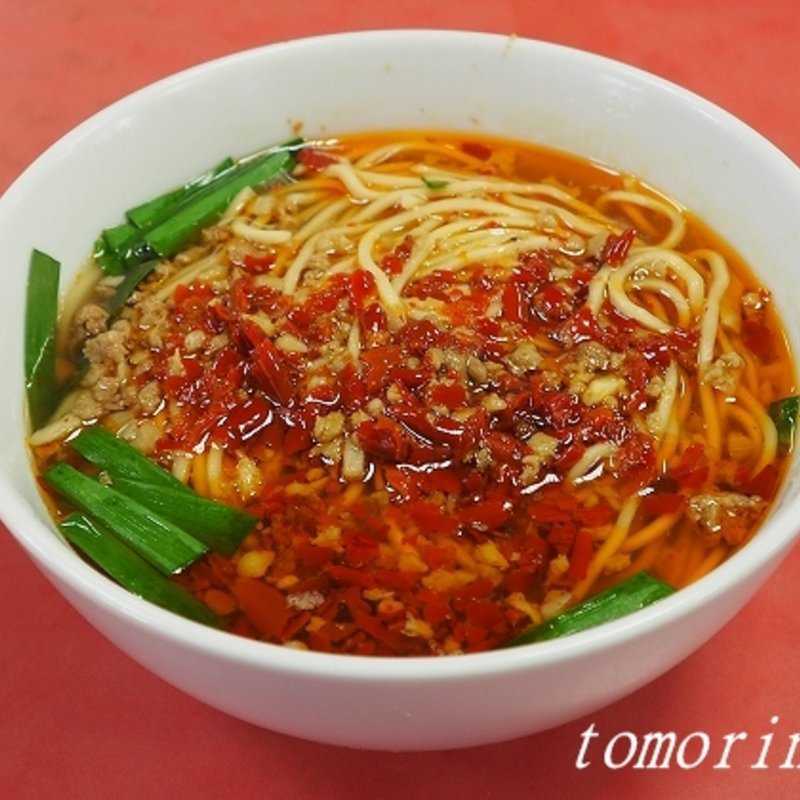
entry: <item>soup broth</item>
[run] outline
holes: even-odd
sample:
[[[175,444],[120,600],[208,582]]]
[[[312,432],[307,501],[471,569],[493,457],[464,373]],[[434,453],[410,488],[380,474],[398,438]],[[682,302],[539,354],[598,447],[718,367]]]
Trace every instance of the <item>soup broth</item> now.
[[[732,249],[685,209],[631,177],[569,155],[519,142],[449,133],[386,132],[304,143],[289,180],[240,193],[225,214],[178,254],[161,260],[120,309],[108,310],[119,279],[92,267],[64,307],[59,347],[62,382],[73,387],[51,419],[30,437],[39,473],[62,461],[96,477],[99,471],[69,447],[75,434],[89,425],[108,429],[200,494],[248,512],[255,523],[232,554],[208,553],[173,576],[236,634],[313,651],[385,655],[446,655],[489,650],[632,574],[646,570],[678,590],[703,576],[745,543],[763,521],[782,478],[787,452],[769,408],[794,392],[788,349],[767,291]],[[44,485],[56,520],[73,508]]]

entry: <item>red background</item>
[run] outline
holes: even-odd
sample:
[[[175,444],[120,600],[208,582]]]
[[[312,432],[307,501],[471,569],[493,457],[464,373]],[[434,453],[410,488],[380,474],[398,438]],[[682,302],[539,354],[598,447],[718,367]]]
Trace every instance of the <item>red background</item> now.
[[[181,797],[356,798],[513,798],[632,797],[775,798],[800,796],[800,770],[781,769],[790,733],[800,732],[800,699],[796,679],[799,666],[800,550],[796,549],[769,584],[729,626],[680,666],[631,697],[575,723],[517,741],[463,751],[411,754],[360,752],[299,741],[245,724],[204,706],[153,677],[110,645],[60,598],[0,526],[0,796],[10,798]],[[700,93],[750,123],[800,163],[800,69],[797,58],[800,18],[795,0],[764,0],[749,4],[719,0],[571,0],[567,3],[533,0],[464,0],[439,4],[424,0],[261,0],[143,0],[121,3],[74,0],[0,1],[0,192],[48,145],[89,114],[141,86],[184,67],[241,49],[309,34],[369,28],[425,27],[487,30],[549,40],[605,54],[650,70]],[[611,770],[602,764],[602,747],[622,731],[706,732],[713,742],[708,759],[692,770]],[[600,735],[589,751],[590,767],[581,771],[574,768],[582,733],[593,721]],[[729,770],[715,769],[725,732],[749,733],[733,750]],[[767,769],[753,770],[765,733],[775,733]]]

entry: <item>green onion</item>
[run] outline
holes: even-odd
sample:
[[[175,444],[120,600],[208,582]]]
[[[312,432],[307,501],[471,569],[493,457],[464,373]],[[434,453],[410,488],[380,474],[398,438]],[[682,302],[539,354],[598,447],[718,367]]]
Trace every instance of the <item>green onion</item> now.
[[[177,525],[215,551],[228,556],[232,555],[257,522],[254,517],[234,507],[206,498],[191,491],[184,491],[113,476],[110,486],[165,519]]]
[[[798,416],[800,409],[800,396],[793,395],[771,403],[768,410],[775,425],[778,436],[778,441],[780,445],[787,448],[793,445]]]
[[[544,641],[576,633],[623,617],[674,593],[670,586],[645,572],[640,572],[544,623],[532,627],[510,641],[506,646],[513,646]]]
[[[163,573],[169,575],[179,571],[190,564],[206,552],[206,547],[172,523],[160,517],[135,501],[64,463],[59,463],[45,471],[43,478],[51,487],[78,508],[107,527],[143,558]]]
[[[110,248],[102,234],[95,242],[93,249],[93,258],[98,267],[106,274],[115,276],[124,274],[125,269],[122,260],[118,254]]]
[[[104,230],[102,235],[108,248],[115,252],[121,252],[129,241],[139,233],[139,229],[128,221],[119,225]]]
[[[58,293],[61,264],[50,256],[37,250],[33,250],[30,261],[26,299],[24,353],[25,380],[30,417],[33,427],[37,428],[47,420],[56,406],[55,353],[55,344],[58,310]]]
[[[149,261],[144,261],[126,270],[123,279],[117,286],[112,296],[107,302],[106,307],[111,315],[116,315],[123,307],[132,293],[136,288],[160,263],[158,259],[154,259]]]
[[[187,245],[201,230],[222,214],[240,191],[245,188],[261,185],[275,179],[280,174],[288,170],[294,163],[293,153],[288,149],[284,148],[277,151],[272,151],[241,163],[235,168],[190,196],[185,202],[180,203],[167,219],[147,231],[140,241],[133,245],[128,260],[129,264],[149,257],[155,254],[163,258],[170,257]]]
[[[112,487],[164,519],[173,523],[218,552],[231,555],[254,526],[257,519],[240,509],[200,496],[170,473],[153,462],[131,445],[100,426],[85,427],[69,444],[86,459],[109,475]]]
[[[194,193],[234,167],[236,162],[231,158],[227,158],[212,169],[179,188],[161,195],[130,209],[126,213],[127,219],[137,227],[142,230],[149,228],[166,218],[179,204],[183,202]]]
[[[68,541],[124,588],[161,607],[204,624],[216,627],[222,626],[220,619],[183,587],[166,578],[105,528],[82,514],[76,513],[71,515],[60,524],[60,529]]]
[[[442,189],[448,185],[448,181],[441,179],[432,179],[425,176],[420,176],[423,183],[427,188],[435,190]]]
[[[78,435],[69,440],[69,445],[98,468],[106,471],[114,477],[120,477],[170,489],[191,493],[191,489],[169,472],[163,469],[140,452],[132,445],[118,438],[108,430],[98,425],[82,428]]]

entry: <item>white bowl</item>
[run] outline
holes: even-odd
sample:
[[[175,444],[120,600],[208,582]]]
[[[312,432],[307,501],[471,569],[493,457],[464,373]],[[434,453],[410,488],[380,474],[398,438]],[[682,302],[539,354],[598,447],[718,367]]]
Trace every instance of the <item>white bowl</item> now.
[[[302,652],[250,641],[193,624],[126,593],[78,558],[59,538],[37,493],[24,444],[22,311],[29,254],[35,246],[62,261],[68,281],[100,229],[116,222],[124,209],[194,176],[227,154],[242,155],[288,138],[298,123],[309,137],[365,129],[440,128],[481,131],[535,141],[578,153],[636,174],[694,210],[734,245],[768,285],[779,290],[792,284],[794,257],[800,248],[800,170],[759,135],[717,107],[665,81],[610,60],[553,45],[503,36],[437,31],[388,31],[339,35],[291,42],[237,54],[187,71],[142,90],[94,116],[45,152],[0,199],[0,226],[6,287],[0,296],[5,345],[0,351],[0,372],[7,383],[0,399],[0,511],[8,528],[52,582],[90,622],[133,658],[187,693],[252,723],[309,739],[346,746],[398,750],[454,748],[498,741],[556,726],[610,703],[665,672],[703,643],[740,609],[778,564],[797,537],[800,514],[800,471],[794,467],[770,520],[750,544],[707,577],[657,605],[618,622],[559,641],[496,652],[439,659],[362,658]],[[778,290],[776,300],[794,351],[800,354],[800,294]]]

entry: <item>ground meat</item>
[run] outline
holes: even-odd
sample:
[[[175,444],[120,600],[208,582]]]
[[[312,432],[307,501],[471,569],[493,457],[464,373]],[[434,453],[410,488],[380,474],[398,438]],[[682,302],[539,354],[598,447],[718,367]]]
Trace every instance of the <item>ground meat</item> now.
[[[704,382],[710,384],[714,388],[726,394],[730,395],[734,393],[738,384],[740,372],[745,366],[745,360],[737,352],[730,352],[722,355],[708,366],[703,377]]]
[[[106,330],[109,317],[109,313],[99,305],[87,304],[78,310],[73,320],[73,328],[81,341],[91,336],[95,336]]]
[[[733,492],[718,492],[696,495],[690,499],[688,505],[688,513],[703,538],[710,544],[716,544],[722,539],[731,546],[739,545],[748,531],[753,529],[754,525],[762,515],[765,507],[765,502],[760,498]]]

